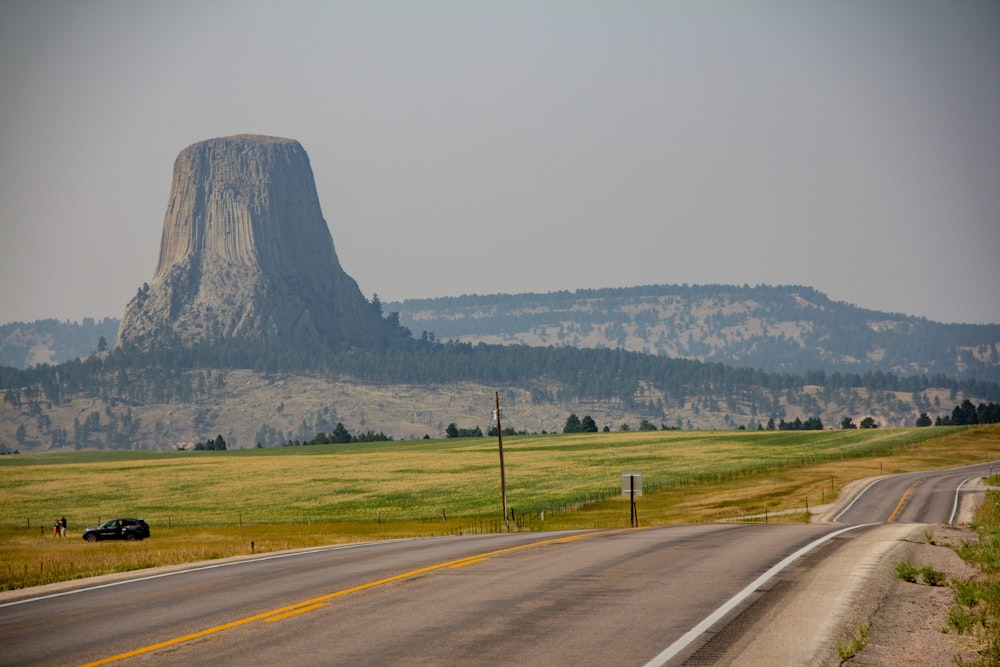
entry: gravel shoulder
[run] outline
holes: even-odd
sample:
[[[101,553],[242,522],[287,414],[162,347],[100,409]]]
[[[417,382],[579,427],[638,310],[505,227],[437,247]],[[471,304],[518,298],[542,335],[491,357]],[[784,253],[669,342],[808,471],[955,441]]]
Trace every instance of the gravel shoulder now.
[[[947,581],[975,578],[978,571],[958,557],[953,548],[976,541],[977,535],[966,527],[982,498],[984,489],[978,480],[965,489],[978,492],[964,494],[957,524],[886,524],[844,540],[792,569],[789,584],[746,636],[735,642],[717,664],[745,666],[768,664],[822,666],[956,665],[956,656],[973,665],[978,655],[968,638],[946,631],[948,610],[955,600],[951,587],[904,582],[895,575],[895,564],[908,559],[919,567],[930,565],[946,575]],[[853,658],[841,660],[837,643],[849,642],[863,623],[869,628],[865,645]],[[829,521],[854,494],[849,492],[835,505],[817,508],[815,521]],[[868,480],[858,481],[853,493],[866,485]]]

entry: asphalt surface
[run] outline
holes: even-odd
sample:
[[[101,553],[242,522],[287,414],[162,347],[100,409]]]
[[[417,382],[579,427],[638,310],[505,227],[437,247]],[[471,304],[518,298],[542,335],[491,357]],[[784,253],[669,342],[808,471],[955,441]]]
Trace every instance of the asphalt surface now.
[[[834,515],[833,520],[839,523],[855,524],[866,523],[953,523],[956,519],[962,495],[982,492],[970,485],[975,480],[1000,470],[1000,462],[985,462],[981,464],[948,470],[886,476],[870,481],[843,509]]]
[[[140,574],[125,579],[88,581],[0,598],[0,665],[136,664],[199,665],[211,664],[384,665],[578,665],[715,664],[742,637],[755,632],[756,611],[779,602],[796,577],[812,577],[851,543],[879,530],[843,524],[944,522],[953,512],[959,486],[988,473],[990,463],[962,470],[887,478],[863,489],[836,517],[839,524],[789,525],[718,525],[560,533],[529,533],[413,540],[326,548]]]

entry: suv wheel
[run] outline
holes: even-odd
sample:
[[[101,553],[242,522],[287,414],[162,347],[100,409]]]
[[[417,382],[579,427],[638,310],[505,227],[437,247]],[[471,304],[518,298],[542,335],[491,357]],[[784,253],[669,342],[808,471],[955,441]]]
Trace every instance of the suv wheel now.
[[[89,533],[84,536],[85,540],[89,542],[96,542],[97,538],[97,536],[93,533]]]

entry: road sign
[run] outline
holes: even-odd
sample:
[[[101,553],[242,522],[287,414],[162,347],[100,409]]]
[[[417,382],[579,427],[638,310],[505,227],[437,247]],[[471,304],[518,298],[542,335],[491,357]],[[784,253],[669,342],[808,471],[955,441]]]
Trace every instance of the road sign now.
[[[622,483],[622,496],[631,496],[633,495],[637,497],[642,496],[642,472],[628,471],[622,473],[621,479]]]
[[[635,527],[639,526],[635,498],[642,495],[641,473],[636,471],[626,471],[622,473],[622,495],[630,497],[630,526]]]

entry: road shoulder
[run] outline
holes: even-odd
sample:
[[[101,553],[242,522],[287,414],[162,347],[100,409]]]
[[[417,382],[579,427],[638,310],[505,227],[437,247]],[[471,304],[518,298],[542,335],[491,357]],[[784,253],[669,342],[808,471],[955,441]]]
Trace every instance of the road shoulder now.
[[[738,666],[768,664],[797,665],[849,665],[955,664],[955,655],[970,663],[977,657],[967,638],[946,631],[948,610],[953,602],[952,588],[901,581],[895,574],[895,565],[905,559],[920,567],[929,565],[946,576],[948,581],[974,578],[978,572],[955,553],[954,547],[977,540],[977,535],[966,527],[983,496],[980,479],[967,486],[958,512],[958,525],[884,524],[835,541],[839,543],[815,555],[813,562],[807,559],[795,569],[781,595],[749,633],[731,647],[717,664]],[[862,623],[868,627],[866,646],[845,663],[838,653],[838,642],[848,642]],[[853,492],[843,495],[836,506],[827,506],[819,518],[828,520],[870,480],[856,481]]]

